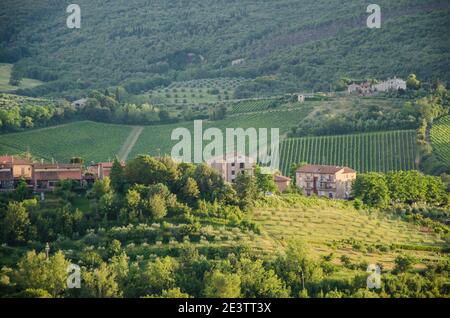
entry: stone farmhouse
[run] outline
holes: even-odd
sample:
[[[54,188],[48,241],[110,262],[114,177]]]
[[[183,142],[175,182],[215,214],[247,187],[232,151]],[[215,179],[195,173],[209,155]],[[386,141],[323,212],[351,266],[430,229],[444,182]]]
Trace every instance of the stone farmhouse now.
[[[63,164],[57,163],[37,163],[27,159],[24,159],[13,156],[0,156],[0,191],[13,191],[19,182],[23,181],[32,189],[36,192],[52,191],[59,182],[65,180],[72,180],[82,185],[86,185],[99,179],[101,180],[109,176],[113,164],[109,162],[93,164],[85,169],[78,163]]]
[[[275,185],[276,184],[279,191],[282,192],[286,191],[289,186],[290,186],[291,182],[291,178],[284,176],[276,174],[274,176]]]
[[[353,94],[356,93],[362,96],[365,96],[373,93],[373,89],[370,83],[369,82],[365,82],[361,84],[353,84],[349,85],[347,90],[349,94]]]
[[[393,79],[389,79],[380,83],[372,85],[370,82],[366,82],[359,84],[353,83],[347,86],[347,90],[348,94],[359,94],[360,96],[364,96],[379,92],[396,91],[401,90],[406,90],[406,82],[402,79],[394,77]]]
[[[33,186],[35,191],[45,191],[54,190],[58,183],[63,180],[72,180],[80,183],[81,186],[83,179],[83,172],[81,164],[55,164],[33,164]]]
[[[346,167],[322,165],[305,165],[296,170],[296,185],[303,190],[303,193],[307,196],[315,195],[328,197],[334,199],[349,199],[351,196],[352,184],[356,177],[356,171],[350,168]]]
[[[256,162],[253,158],[240,154],[236,152],[232,152],[221,156],[214,157],[208,160],[206,160],[206,164],[213,168],[223,177],[225,181],[229,182],[234,183],[236,178],[239,173],[244,174],[249,174],[253,175]]]
[[[28,185],[32,185],[33,175],[33,166],[31,161],[26,159],[18,158],[11,156],[0,156],[0,189],[7,189],[14,188],[18,184],[19,180],[24,180]]]

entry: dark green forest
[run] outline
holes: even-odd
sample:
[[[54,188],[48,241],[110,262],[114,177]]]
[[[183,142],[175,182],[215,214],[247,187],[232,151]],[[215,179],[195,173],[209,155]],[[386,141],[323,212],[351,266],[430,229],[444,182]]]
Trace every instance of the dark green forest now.
[[[236,92],[237,97],[301,90],[327,90],[342,77],[361,78],[373,77],[385,78],[395,75],[405,77],[412,72],[426,81],[449,80],[450,11],[448,1],[377,1],[382,9],[382,29],[367,29],[366,24],[368,1],[293,0],[270,1],[264,0],[194,0],[190,1],[144,0],[81,0],[77,2],[81,8],[81,29],[69,29],[66,25],[68,2],[56,0],[27,1],[23,0],[5,0],[0,3],[0,62],[14,63],[13,74],[16,78],[28,77],[46,81],[44,85],[35,88],[22,90],[18,93],[33,96],[52,95],[79,97],[85,89],[121,86],[134,95],[175,81],[225,76],[230,77],[245,77],[253,80],[242,85]],[[244,63],[232,66],[232,60],[245,59]]]

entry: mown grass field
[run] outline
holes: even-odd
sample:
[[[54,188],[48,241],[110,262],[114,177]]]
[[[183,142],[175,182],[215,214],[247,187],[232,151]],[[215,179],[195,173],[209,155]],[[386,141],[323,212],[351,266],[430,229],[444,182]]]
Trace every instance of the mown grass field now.
[[[86,162],[93,161],[105,161],[113,158],[118,153],[131,131],[133,127],[120,125],[113,125],[89,122],[77,122],[43,129],[0,135],[0,154],[12,154],[30,151],[32,155],[38,159],[42,159],[49,160],[53,159],[60,162],[68,162],[71,157],[78,156],[84,158]]]
[[[443,247],[445,242],[441,237],[428,229],[406,222],[395,216],[374,211],[370,212],[356,210],[347,202],[313,198],[299,198],[284,201],[277,198],[270,198],[271,204],[262,204],[254,210],[253,219],[262,225],[268,235],[279,242],[283,242],[293,238],[299,238],[311,246],[317,256],[333,253],[337,258],[341,255],[348,255],[354,262],[363,260],[373,263],[383,263],[388,269],[392,267],[395,256],[401,253],[413,254],[421,262],[434,260],[446,255],[439,254],[439,249]]]
[[[416,169],[416,165],[415,161],[417,154],[417,148],[415,138],[415,131],[409,130],[405,131],[393,131],[346,135],[313,137],[295,138],[285,139],[281,146],[281,156],[280,163],[282,172],[288,175],[291,164],[295,163],[304,162],[312,164],[324,164],[348,166],[360,172],[375,171],[386,172],[391,171]]]
[[[42,84],[42,82],[38,80],[26,78],[23,78],[19,86],[13,86],[9,84],[9,83],[12,67],[14,65],[10,64],[0,63],[0,92],[12,92],[18,89],[26,88],[30,88],[38,86]]]
[[[433,149],[441,159],[445,163],[450,166],[450,116],[444,116],[434,123],[431,130],[431,140]]]

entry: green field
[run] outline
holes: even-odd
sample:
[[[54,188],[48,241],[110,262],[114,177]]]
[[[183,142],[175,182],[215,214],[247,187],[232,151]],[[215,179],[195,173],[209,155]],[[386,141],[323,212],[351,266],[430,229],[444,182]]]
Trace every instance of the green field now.
[[[81,156],[87,161],[104,161],[112,158],[119,153],[132,130],[132,126],[106,124],[91,122],[78,122],[48,128],[16,133],[0,135],[0,153],[5,154],[21,153],[29,150],[35,157],[49,160],[53,158],[60,161],[67,161],[74,156]],[[260,113],[243,115],[238,117],[232,117],[218,121],[205,121],[203,125],[204,129],[216,127],[222,130],[225,137],[225,128],[264,128],[279,127],[282,134],[305,117],[309,111],[309,107],[300,109],[280,111],[269,113]],[[132,158],[139,154],[170,154],[173,146],[176,142],[171,141],[171,134],[174,129],[181,127],[186,127],[192,131],[193,122],[184,122],[176,124],[152,126],[146,126],[129,154],[128,158]]]
[[[9,84],[10,76],[13,65],[12,64],[8,64],[0,63],[0,92],[10,92],[14,91],[18,89],[31,88],[38,86],[42,84],[42,82],[38,80],[26,78],[23,78],[19,86],[13,86]]]
[[[120,125],[113,125],[89,122],[77,122],[64,125],[18,133],[6,134],[0,135],[0,154],[12,154],[30,151],[32,155],[38,159],[55,160],[61,162],[68,162],[71,157],[78,156],[84,158],[86,162],[93,161],[106,161],[113,158],[120,150],[122,145],[132,131],[132,127]]]
[[[394,259],[397,254],[406,252],[414,254],[419,260],[434,260],[440,256],[434,250],[444,247],[445,243],[438,235],[425,229],[402,220],[393,216],[378,212],[357,211],[348,202],[333,201],[325,199],[292,197],[288,200],[275,197],[268,199],[271,204],[262,204],[254,210],[253,219],[263,225],[268,235],[278,241],[286,241],[295,237],[300,238],[311,246],[317,255],[335,254],[336,258],[340,255],[347,255],[353,260],[365,260],[371,263],[382,263],[387,268],[391,268]],[[394,246],[398,247],[398,249],[391,248]]]
[[[431,131],[431,140],[433,149],[441,159],[444,163],[450,166],[450,116],[446,116],[441,118],[433,124]]]
[[[334,136],[309,137],[301,138],[290,138],[283,141],[281,148],[280,168],[284,174],[289,174],[289,168],[293,163],[306,162],[313,164],[327,164],[348,166],[355,169],[359,172],[376,171],[384,172],[398,170],[410,170],[416,168],[415,160],[417,155],[417,150],[415,138],[415,131],[390,131],[388,132],[381,132]]]
[[[203,124],[203,129],[214,127],[221,129],[224,135],[226,128],[241,128],[246,129],[252,127],[257,128],[280,128],[280,136],[285,133],[293,126],[306,117],[310,110],[309,106],[304,108],[292,110],[276,111],[264,113],[243,114],[239,116],[231,117],[218,121],[205,121]],[[130,155],[131,158],[138,154],[151,154],[153,155],[166,154],[170,155],[172,147],[176,144],[176,141],[171,141],[171,133],[173,129],[180,127],[187,127],[192,133],[193,127],[193,123],[181,123],[179,124],[156,126],[147,126],[144,130],[137,142]]]

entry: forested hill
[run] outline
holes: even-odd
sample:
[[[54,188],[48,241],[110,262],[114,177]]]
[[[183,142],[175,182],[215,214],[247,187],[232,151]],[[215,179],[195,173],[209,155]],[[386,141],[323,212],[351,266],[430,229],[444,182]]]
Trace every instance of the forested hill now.
[[[0,62],[15,63],[14,72],[20,76],[39,79],[48,82],[42,86],[21,92],[31,95],[53,94],[57,93],[76,94],[87,88],[122,85],[131,93],[136,93],[177,80],[213,77],[235,77],[260,78],[256,81],[248,83],[248,90],[254,92],[260,90],[285,91],[301,89],[329,89],[329,85],[344,76],[355,78],[371,77],[384,78],[395,75],[404,77],[413,71],[420,79],[450,81],[450,3],[446,0],[404,0],[400,1],[382,0],[376,1],[382,8],[383,23],[381,29],[367,29],[366,24],[368,1],[312,0],[78,0],[81,10],[81,30],[68,29],[66,25],[66,8],[71,2],[56,0],[1,0],[0,5]],[[245,59],[243,64],[232,66],[232,60]]]

